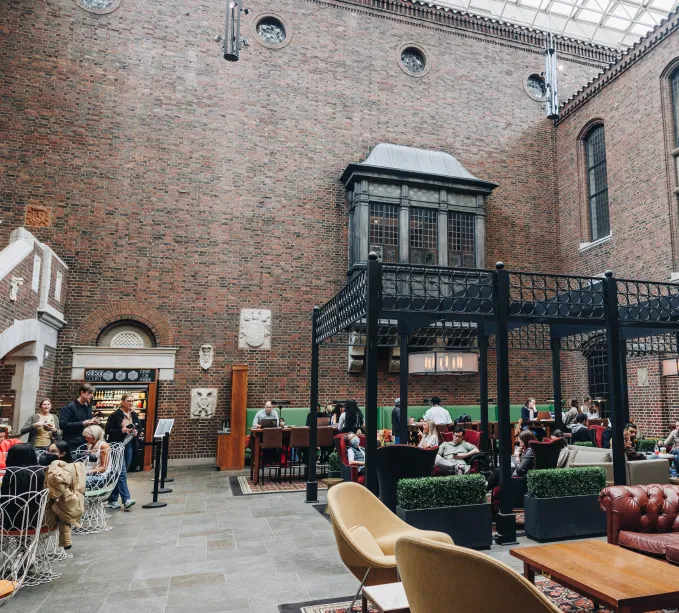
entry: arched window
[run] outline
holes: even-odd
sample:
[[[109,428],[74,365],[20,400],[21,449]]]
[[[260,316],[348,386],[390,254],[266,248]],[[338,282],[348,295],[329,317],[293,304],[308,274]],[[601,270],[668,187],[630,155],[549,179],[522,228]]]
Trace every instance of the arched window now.
[[[109,325],[101,332],[97,341],[97,345],[100,346],[123,349],[132,348],[155,347],[156,345],[154,336],[150,329],[138,322],[127,320],[120,320]]]
[[[675,70],[670,79],[672,102],[672,112],[674,127],[674,146],[679,148],[679,69]]]
[[[604,129],[604,125],[596,125],[588,134],[584,140],[587,177],[587,190],[591,232],[591,240],[595,241],[610,235],[610,226],[606,159]]]

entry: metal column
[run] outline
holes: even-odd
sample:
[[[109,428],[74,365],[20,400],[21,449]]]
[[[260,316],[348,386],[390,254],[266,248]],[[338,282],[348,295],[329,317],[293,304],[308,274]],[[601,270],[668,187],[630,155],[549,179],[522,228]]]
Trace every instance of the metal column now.
[[[366,387],[365,410],[366,442],[366,455],[365,466],[366,486],[377,496],[378,489],[376,465],[377,437],[378,354],[378,325],[379,303],[381,276],[381,264],[378,260],[376,253],[372,252],[368,255],[366,285],[366,295],[367,299],[366,312],[366,347],[365,370]]]
[[[481,451],[485,452],[489,452],[489,426],[488,403],[488,350],[489,340],[487,335],[480,333],[478,337],[479,353],[479,383],[480,391]]]
[[[563,429],[562,402],[561,373],[560,352],[561,345],[560,338],[555,337],[554,326],[550,324],[550,343],[552,362],[553,393],[554,405],[554,416],[556,428]]]
[[[317,502],[317,489],[318,487],[316,473],[317,426],[317,419],[312,417],[310,420],[308,461],[306,492],[306,503],[313,503]],[[315,416],[317,411],[318,401],[319,348],[317,341],[317,320],[320,310],[318,307],[314,307],[312,318],[311,372],[310,391],[310,415]]]
[[[614,484],[619,485],[626,485],[626,472],[623,431],[625,426],[624,417],[624,394],[622,378],[623,369],[620,327],[618,316],[617,283],[611,271],[606,271],[604,282],[606,305],[606,330],[608,357],[609,389],[609,399],[612,422],[612,437],[611,442],[614,470]]]
[[[400,430],[399,435],[401,444],[407,444],[408,442],[408,382],[409,370],[408,351],[409,335],[402,321],[401,323],[400,334]]]
[[[627,424],[630,420],[629,400],[628,391],[627,355],[626,354],[626,342],[621,338],[621,370],[622,390],[623,394],[622,398],[623,416],[623,426]]]
[[[500,482],[501,491],[500,496],[500,511],[497,516],[496,523],[498,535],[496,539],[498,544],[516,544],[516,528],[515,515],[512,511],[512,471],[510,459],[512,452],[509,381],[509,354],[508,331],[509,315],[508,311],[509,299],[509,275],[502,262],[497,262],[495,276],[496,339],[498,411],[498,427]]]

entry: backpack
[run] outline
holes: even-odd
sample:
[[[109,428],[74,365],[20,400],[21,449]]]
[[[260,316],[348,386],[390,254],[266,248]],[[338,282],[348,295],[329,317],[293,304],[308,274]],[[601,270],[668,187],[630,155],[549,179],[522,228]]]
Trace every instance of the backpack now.
[[[472,420],[471,416],[468,414],[462,414],[456,419],[454,421],[455,424],[466,423],[471,422]]]

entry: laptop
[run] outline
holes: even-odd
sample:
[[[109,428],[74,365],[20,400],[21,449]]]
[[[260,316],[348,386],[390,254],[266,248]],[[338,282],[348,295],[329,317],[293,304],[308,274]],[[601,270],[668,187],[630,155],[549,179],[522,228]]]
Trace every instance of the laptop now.
[[[320,427],[326,427],[330,425],[330,417],[317,417],[317,426]]]
[[[273,418],[264,418],[260,420],[260,427],[263,428],[268,428],[277,427],[278,421],[277,419]]]

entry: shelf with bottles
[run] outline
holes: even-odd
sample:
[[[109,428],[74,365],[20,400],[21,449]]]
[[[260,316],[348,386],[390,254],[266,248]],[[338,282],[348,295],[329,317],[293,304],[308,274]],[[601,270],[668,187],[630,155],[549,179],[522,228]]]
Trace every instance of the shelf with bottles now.
[[[95,410],[114,410],[120,407],[120,400],[97,400],[95,406]],[[133,402],[133,410],[137,411],[141,410],[145,410],[147,408],[146,399],[135,399]]]

